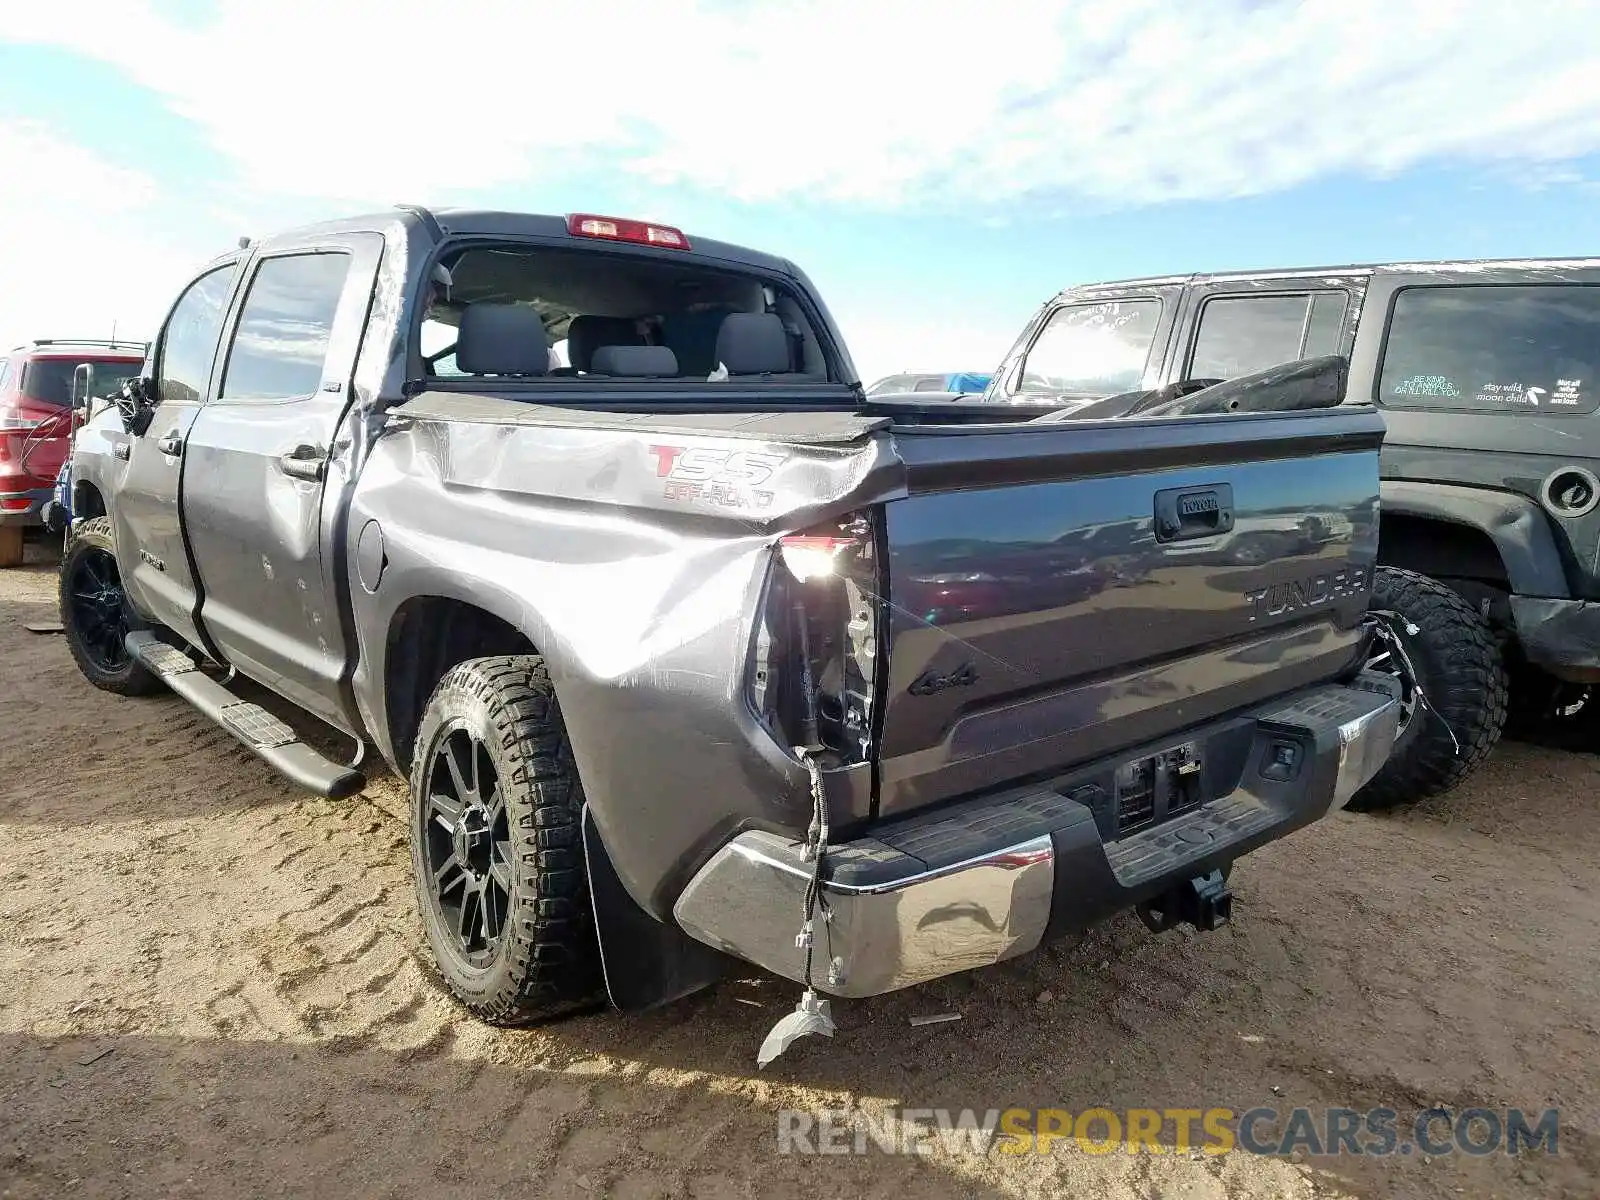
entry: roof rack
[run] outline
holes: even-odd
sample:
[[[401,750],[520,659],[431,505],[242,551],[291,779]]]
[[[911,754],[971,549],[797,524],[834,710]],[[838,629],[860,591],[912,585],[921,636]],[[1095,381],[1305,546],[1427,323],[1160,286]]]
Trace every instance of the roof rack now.
[[[25,345],[33,346],[86,346],[135,350],[148,353],[148,343],[142,341],[97,339],[91,338],[41,338],[29,340]]]

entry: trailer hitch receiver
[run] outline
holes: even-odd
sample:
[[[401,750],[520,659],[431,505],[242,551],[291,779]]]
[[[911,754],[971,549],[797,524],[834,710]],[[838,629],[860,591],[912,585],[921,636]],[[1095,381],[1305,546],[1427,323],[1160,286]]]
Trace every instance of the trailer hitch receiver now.
[[[1164,894],[1136,906],[1139,917],[1151,932],[1164,932],[1181,923],[1191,925],[1202,931],[1210,932],[1230,923],[1233,895],[1224,882],[1223,872],[1219,869],[1202,876],[1194,877],[1170,889]]]

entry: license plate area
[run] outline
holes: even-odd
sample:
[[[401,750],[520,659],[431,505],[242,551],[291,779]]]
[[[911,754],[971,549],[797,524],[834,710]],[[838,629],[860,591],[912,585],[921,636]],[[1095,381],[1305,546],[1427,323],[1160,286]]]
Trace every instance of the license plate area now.
[[[1199,807],[1212,798],[1204,763],[1196,743],[1192,741],[1123,763],[1116,769],[1111,790],[1096,807],[1096,819],[1103,839],[1112,840],[1150,827]]]

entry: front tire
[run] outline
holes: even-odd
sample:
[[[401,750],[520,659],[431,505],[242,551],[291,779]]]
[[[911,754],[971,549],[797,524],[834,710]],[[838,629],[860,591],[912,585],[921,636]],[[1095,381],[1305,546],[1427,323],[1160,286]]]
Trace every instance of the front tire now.
[[[1498,645],[1486,620],[1459,594],[1442,583],[1412,571],[1388,567],[1377,568],[1370,607],[1375,613],[1392,612],[1400,618],[1400,625],[1390,622],[1414,668],[1427,705],[1419,703],[1410,681],[1404,681],[1402,728],[1388,762],[1348,805],[1358,812],[1387,809],[1451,790],[1469,776],[1498,743],[1507,717],[1507,676]],[[1401,673],[1391,651],[1380,643],[1369,668]],[[1408,623],[1417,630],[1413,635],[1403,626]]]
[[[427,704],[414,745],[411,775],[413,860],[423,925],[440,974],[453,995],[482,1020],[499,1025],[527,1024],[591,1006],[604,991],[581,844],[582,787],[547,671],[537,655],[470,659],[446,673]]]
[[[59,570],[58,596],[60,619],[68,647],[81,673],[97,688],[122,695],[147,695],[163,690],[163,682],[129,653],[123,641],[129,631],[149,628],[128,603],[122,586],[108,516],[82,522],[65,554]]]

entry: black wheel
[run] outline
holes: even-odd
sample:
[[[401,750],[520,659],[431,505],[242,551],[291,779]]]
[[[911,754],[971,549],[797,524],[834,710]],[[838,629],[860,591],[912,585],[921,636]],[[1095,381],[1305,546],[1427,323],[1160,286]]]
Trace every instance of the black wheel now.
[[[131,608],[124,593],[114,552],[110,520],[105,516],[83,522],[76,532],[59,568],[59,616],[69,649],[82,674],[98,688],[124,695],[145,695],[163,690],[163,682],[128,653],[123,640],[129,631],[148,627]]]
[[[1370,609],[1394,631],[1416,676],[1411,680],[1388,645],[1376,642],[1368,668],[1399,675],[1402,683],[1401,723],[1394,750],[1385,765],[1349,805],[1356,810],[1387,809],[1451,789],[1463,781],[1494,748],[1505,724],[1507,709],[1507,675],[1491,627],[1469,602],[1446,585],[1411,571],[1380,566],[1376,572]],[[1418,683],[1427,702],[1424,706],[1416,693]]]
[[[480,1018],[495,1024],[525,1024],[593,1005],[603,988],[584,866],[580,822],[584,795],[546,669],[535,655],[473,659],[450,670],[435,689],[423,716],[412,756],[413,856],[423,924],[439,971],[451,992]]]

